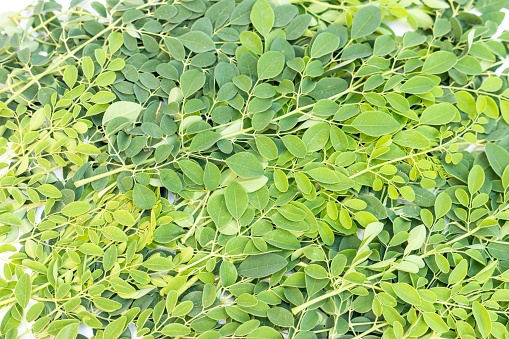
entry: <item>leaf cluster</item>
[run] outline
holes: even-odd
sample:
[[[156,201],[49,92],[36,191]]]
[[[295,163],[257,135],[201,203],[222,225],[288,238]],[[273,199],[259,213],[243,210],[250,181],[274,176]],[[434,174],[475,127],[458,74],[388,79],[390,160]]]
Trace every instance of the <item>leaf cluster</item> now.
[[[506,69],[499,77],[495,71],[506,61],[509,33],[493,38],[503,19],[507,1],[457,0],[346,2],[315,0],[281,4],[266,0],[175,1],[109,0],[83,7],[75,0],[65,12],[54,0],[37,2],[26,19],[21,13],[0,19],[0,241],[0,253],[10,253],[0,280],[0,307],[7,312],[0,322],[1,338],[11,339],[23,336],[20,325],[39,338],[82,338],[77,329],[82,325],[92,329],[94,339],[138,338],[303,338],[508,338],[509,268],[509,88]],[[397,37],[389,26],[394,21],[405,21],[412,29]]]

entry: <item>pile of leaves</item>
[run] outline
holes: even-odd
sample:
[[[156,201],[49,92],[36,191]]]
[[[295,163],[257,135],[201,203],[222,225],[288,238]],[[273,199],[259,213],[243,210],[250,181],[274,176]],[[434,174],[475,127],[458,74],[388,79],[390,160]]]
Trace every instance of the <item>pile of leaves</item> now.
[[[94,339],[183,337],[206,339],[229,338],[267,339],[364,338],[509,338],[509,85],[506,71],[495,73],[506,60],[509,32],[493,38],[503,19],[508,0],[339,1],[299,0],[290,2],[266,0],[109,0],[87,4],[74,0],[66,11],[53,1],[41,1],[22,13],[0,15],[0,245],[4,259],[0,282],[1,338],[12,339],[31,333],[37,338],[87,338],[77,330],[87,328]],[[411,28],[402,36],[396,36],[388,24],[395,21],[403,22]]]

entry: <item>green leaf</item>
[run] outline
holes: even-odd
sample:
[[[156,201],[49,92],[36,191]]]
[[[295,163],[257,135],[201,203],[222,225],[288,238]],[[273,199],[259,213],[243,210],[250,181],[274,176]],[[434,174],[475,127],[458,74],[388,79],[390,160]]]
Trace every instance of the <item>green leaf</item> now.
[[[351,125],[361,132],[366,134],[370,136],[377,137],[384,135],[389,134],[397,130],[400,126],[398,122],[388,114],[382,112],[376,111],[368,111],[370,112],[365,112],[356,117]]]
[[[99,309],[106,312],[112,312],[117,310],[121,308],[122,304],[116,301],[112,300],[102,297],[94,297],[93,300],[94,305]]]
[[[281,327],[293,327],[294,325],[294,317],[291,312],[284,308],[280,307],[271,307],[267,312],[267,316],[270,321],[274,324]]]
[[[17,303],[23,308],[27,307],[31,298],[32,286],[30,275],[28,273],[24,273],[19,279],[16,284],[15,290],[14,291],[14,295]]]
[[[278,150],[276,145],[273,140],[265,136],[261,135],[262,136],[257,136],[255,140],[258,151],[262,156],[270,160],[277,158],[278,154]]]
[[[103,127],[107,123],[115,118],[120,118],[118,117],[126,118],[128,122],[134,123],[137,119],[142,109],[141,105],[137,103],[125,101],[119,101],[112,104],[107,108],[102,121]]]
[[[258,177],[263,175],[264,171],[262,166],[258,160],[255,155],[247,152],[241,152],[229,157],[226,161],[226,163],[231,170],[240,177],[245,179]]]
[[[317,36],[312,45],[311,50],[311,58],[319,58],[327,54],[334,52],[338,47],[340,42],[339,37],[331,33],[327,32],[323,32]]]
[[[328,278],[328,274],[326,269],[321,266],[316,264],[308,264],[310,265],[306,266],[304,270],[306,274],[307,275],[315,279],[324,279]]]
[[[449,328],[447,325],[444,321],[438,314],[429,312],[424,312],[426,313],[423,313],[424,320],[429,327],[434,331],[440,333],[448,332]]]
[[[477,75],[482,73],[483,69],[479,61],[475,58],[467,55],[458,60],[454,67],[455,69],[468,75]]]
[[[490,316],[488,312],[483,305],[476,301],[472,302],[472,312],[476,321],[476,324],[483,338],[487,338],[490,334],[492,330],[492,322]]]
[[[77,80],[78,76],[78,72],[77,68],[73,65],[70,65],[66,67],[64,73],[64,80],[68,87],[72,89]]]
[[[232,181],[234,182],[229,183],[225,191],[225,202],[228,210],[232,216],[236,219],[240,219],[246,210],[248,206],[248,196],[246,192],[242,186],[238,182]]]
[[[128,238],[124,231],[115,226],[107,226],[101,230],[105,237],[110,240],[115,241],[123,242],[127,242]]]
[[[436,219],[438,219],[444,216],[450,209],[452,205],[452,201],[450,197],[447,193],[443,192],[437,196],[435,203],[435,215]]]
[[[299,158],[303,158],[306,156],[307,152],[307,148],[305,143],[299,137],[292,135],[287,135],[283,136],[281,140],[282,140],[285,146],[291,154]]]
[[[89,155],[97,155],[101,153],[101,151],[96,147],[92,145],[88,144],[83,144],[76,146],[74,149],[75,152],[77,152]]]
[[[160,169],[159,172],[160,178],[163,185],[165,187],[171,192],[178,192],[182,190],[183,186],[182,187],[182,182],[180,178],[173,170],[169,169]]]
[[[270,244],[279,248],[291,250],[296,250],[301,247],[299,242],[295,235],[294,235],[288,231],[281,229],[275,229],[266,234],[263,235],[263,239]]]
[[[403,84],[400,88],[401,92],[412,94],[421,94],[426,93],[432,90],[434,85],[432,80],[426,77],[422,76],[415,76],[410,79]]]
[[[324,167],[316,167],[306,172],[312,177],[312,178],[318,181],[323,183],[334,184],[339,182],[340,180],[339,176],[332,170],[328,168]]]
[[[204,179],[203,179],[205,187],[210,191],[216,190],[219,185],[220,185],[221,179],[221,173],[219,169],[216,165],[211,162],[207,162],[204,169]]]
[[[58,332],[58,333],[55,337],[55,339],[74,339],[77,337],[79,328],[79,324],[78,323],[74,323],[66,326]]]
[[[204,131],[197,134],[192,140],[189,150],[191,152],[198,152],[206,150],[213,146],[221,137],[220,133],[212,131]]]
[[[85,56],[87,57],[84,57],[82,63],[82,67],[84,75],[87,79],[91,79],[93,77],[94,73],[94,64],[92,60],[89,56]]]
[[[113,212],[113,217],[115,221],[122,225],[127,226],[134,226],[136,222],[135,218],[128,212],[128,211],[120,209],[122,210],[117,210]]]
[[[250,16],[251,22],[255,28],[262,36],[266,37],[273,27],[274,26],[275,18],[274,13],[272,9],[267,0],[257,0],[254,4],[252,8]]]
[[[85,243],[78,247],[78,250],[87,255],[96,256],[103,255],[104,253],[102,248],[95,244],[89,243]]]
[[[218,228],[221,228],[225,226],[232,220],[232,216],[230,213],[225,200],[225,195],[222,194],[211,197],[207,205],[207,210],[210,216]],[[231,204],[233,204],[237,201],[232,201]]]
[[[295,222],[304,220],[306,218],[307,214],[304,210],[299,208],[296,206],[289,204],[291,205],[287,205],[279,207],[278,210],[281,214],[282,215],[287,219]]]
[[[283,337],[279,332],[272,328],[267,326],[261,326],[249,334],[248,334],[246,338],[249,339],[282,339]]]
[[[187,300],[179,304],[175,307],[171,313],[172,317],[181,317],[188,314],[193,308],[194,305],[192,301],[191,300]]]
[[[178,40],[187,48],[193,52],[197,53],[201,53],[211,51],[215,49],[215,45],[213,41],[210,36],[205,33],[201,31],[191,31],[178,36]]]
[[[54,186],[49,184],[45,184],[38,186],[36,189],[42,194],[47,197],[52,198],[58,198],[62,197],[62,193]]]
[[[104,331],[104,334],[105,338],[114,339],[116,339],[120,337],[120,336],[124,331],[124,326],[125,328],[127,318],[123,316],[113,321],[107,325]]]
[[[451,284],[455,284],[461,281],[466,277],[468,269],[468,262],[466,259],[462,259],[459,263],[451,272],[448,279],[448,283]]]
[[[485,146],[486,155],[493,170],[500,176],[502,176],[504,170],[509,164],[509,152],[503,148],[495,144],[489,143]]]
[[[439,103],[431,106],[425,109],[421,116],[419,120],[421,124],[434,125],[441,125],[446,124],[450,122],[457,116],[458,112],[456,108],[452,104],[448,103]]]
[[[470,194],[474,194],[475,193],[481,188],[484,183],[485,179],[485,175],[484,171],[480,165],[476,165],[470,170],[468,178],[468,187]]]
[[[394,143],[406,147],[417,149],[427,149],[430,145],[429,139],[422,134],[417,131],[412,129],[413,130],[406,130],[398,132],[393,138]]]
[[[177,60],[183,60],[185,57],[185,50],[183,44],[176,38],[168,37],[164,37],[164,42],[171,56]]]
[[[415,289],[415,288],[410,285],[406,283],[396,283],[391,285],[395,293],[396,293],[398,297],[407,303],[414,305],[418,305],[417,306],[421,304],[421,299],[418,293]]]
[[[382,12],[379,7],[373,6],[367,6],[361,8],[355,13],[352,24],[352,29],[351,31],[352,39],[357,39],[368,35],[374,32],[380,25],[382,21]]]
[[[203,184],[203,179],[204,171],[198,163],[192,160],[184,159],[178,162],[179,165],[185,175],[195,183],[199,185]]]
[[[0,215],[0,223],[5,224],[3,225],[17,226],[21,226],[22,222],[20,218],[14,214],[12,213],[3,213],[1,214]]]
[[[156,197],[153,191],[143,185],[139,184],[135,184],[133,194],[133,200],[136,206],[142,209],[148,210],[153,208],[156,202]]]
[[[219,272],[219,276],[221,281],[222,286],[227,287],[234,284],[236,282],[238,275],[237,270],[234,264],[228,261],[223,261],[221,264]]]
[[[250,256],[240,264],[237,270],[240,275],[250,278],[262,278],[270,275],[286,267],[287,263],[286,259],[279,255],[274,253],[267,253],[259,255]]]
[[[258,59],[257,66],[258,77],[260,81],[261,80],[270,79],[275,77],[280,74],[283,69],[285,64],[285,60],[284,55],[280,52],[274,51],[270,51],[265,53]],[[258,0],[258,2],[265,2],[265,0]]]
[[[385,97],[391,106],[395,109],[400,112],[407,112],[410,108],[410,106],[408,100],[403,96],[399,94],[395,93],[390,93],[390,92],[385,94]]]
[[[76,201],[69,204],[64,207],[61,211],[62,214],[68,217],[75,217],[82,214],[86,213],[90,210],[91,206],[89,203],[80,201]]]
[[[440,74],[445,72],[452,68],[456,64],[457,60],[456,55],[450,52],[444,51],[437,51],[428,56],[425,61],[422,70],[424,73],[433,74]]]
[[[155,271],[167,271],[173,268],[175,266],[174,265],[170,259],[162,257],[156,256],[154,256],[143,262],[143,266],[144,266],[149,269]]]
[[[181,75],[180,80],[182,91],[184,98],[188,98],[189,97],[203,87],[205,83],[206,78],[204,74],[200,71],[195,69],[191,69],[186,71]]]
[[[309,128],[305,131],[302,137],[302,141],[306,146],[307,152],[313,152],[317,151],[322,150],[327,143],[329,139],[330,133],[330,125],[326,122],[320,122],[315,124]]]
[[[186,336],[190,334],[192,329],[182,324],[177,323],[173,323],[167,325],[162,328],[161,333],[167,336],[173,337],[177,337]]]

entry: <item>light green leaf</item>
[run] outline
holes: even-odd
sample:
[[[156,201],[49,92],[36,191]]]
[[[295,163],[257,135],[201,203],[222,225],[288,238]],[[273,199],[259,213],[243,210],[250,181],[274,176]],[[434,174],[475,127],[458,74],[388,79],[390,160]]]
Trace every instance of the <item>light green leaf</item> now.
[[[274,51],[270,51],[263,54],[259,59],[257,63],[257,67],[258,77],[260,80],[269,79],[273,78],[280,74],[284,67],[285,61],[284,55],[280,52]],[[262,2],[266,0],[264,0],[257,0]]]
[[[374,32],[380,25],[382,21],[382,12],[379,7],[373,6],[367,6],[361,8],[355,13],[352,24],[352,29],[351,31],[352,39],[357,39],[368,35]]]
[[[136,222],[134,218],[128,211],[121,209],[122,210],[117,210],[113,212],[113,217],[115,221],[122,225],[127,226],[134,226]]]
[[[315,124],[309,128],[305,131],[302,137],[302,141],[306,146],[307,152],[313,152],[317,151],[322,150],[327,143],[329,139],[330,133],[330,127],[329,123],[325,122],[320,122]]]
[[[19,279],[16,284],[15,290],[14,291],[14,295],[17,302],[22,308],[26,308],[28,305],[31,298],[32,285],[30,276],[28,273],[24,273]]]
[[[78,323],[74,323],[66,326],[58,332],[58,333],[55,337],[55,339],[74,339],[77,337],[79,328],[79,324]]]
[[[303,158],[306,156],[307,152],[307,148],[305,143],[299,137],[292,135],[285,135],[282,139],[283,142],[288,151],[293,155],[299,158]]]
[[[86,213],[90,210],[91,206],[89,203],[81,201],[77,201],[69,204],[64,207],[61,211],[62,214],[68,217],[75,217],[82,214]]]
[[[107,108],[105,113],[103,117],[102,124],[104,125],[115,118],[121,117],[126,118],[128,122],[134,123],[137,119],[143,107],[139,103],[124,101],[120,101],[112,104]]]
[[[448,283],[451,284],[455,284],[461,281],[466,277],[468,269],[468,263],[467,259],[462,259],[459,263],[451,272],[448,278]]]
[[[277,254],[273,253],[267,253],[265,254],[250,256],[240,264],[237,270],[240,275],[250,278],[262,278],[270,275],[277,272],[283,268],[287,265],[287,261],[281,256]]]
[[[108,226],[101,229],[102,232],[106,238],[113,241],[126,242],[127,242],[128,238],[124,231],[115,226]]]
[[[433,81],[430,79],[426,77],[422,76],[415,76],[410,79],[403,84],[400,88],[401,91],[405,93],[416,94],[421,94],[426,93],[432,90],[433,88]]]
[[[429,312],[424,312],[426,313],[423,313],[424,320],[429,327],[434,331],[439,333],[443,333],[449,331],[449,327],[444,321],[438,314]]]
[[[489,314],[485,307],[477,301],[472,302],[472,310],[474,317],[476,321],[476,324],[483,338],[487,338],[490,334],[492,330],[492,322]]]
[[[470,194],[474,194],[475,193],[481,188],[484,183],[485,179],[485,175],[484,171],[480,165],[476,165],[470,170],[468,178],[468,187]]]
[[[221,137],[220,133],[212,131],[203,131],[194,136],[191,142],[189,150],[191,152],[198,152],[206,150],[213,146]]]
[[[122,304],[116,301],[108,299],[109,298],[99,297],[94,297],[93,300],[94,305],[99,309],[106,312],[112,312],[117,310],[121,308]]]
[[[36,189],[42,194],[47,197],[52,198],[58,198],[62,197],[62,193],[54,186],[49,184],[45,184],[38,186]]]
[[[468,75],[477,75],[481,73],[482,73],[483,69],[479,61],[475,58],[467,55],[458,60],[454,67],[455,69]]]
[[[191,31],[177,37],[182,43],[184,46],[193,52],[197,53],[201,53],[211,51],[215,49],[215,45],[213,41],[210,36],[205,33],[201,31]]]
[[[120,337],[120,336],[124,331],[124,326],[125,328],[127,318],[124,316],[122,316],[108,324],[105,329],[104,332],[104,337],[110,339],[116,339]]]
[[[278,154],[278,150],[276,144],[268,137],[262,135],[258,136],[257,136],[255,140],[258,151],[262,156],[270,160],[277,158]]]
[[[420,123],[430,125],[441,125],[446,124],[450,122],[455,118],[458,113],[457,109],[453,105],[449,103],[439,103],[431,106],[425,109],[420,118]]]
[[[78,247],[78,250],[87,255],[96,256],[103,255],[104,253],[102,248],[95,244],[91,243],[85,243]]]
[[[327,32],[323,32],[317,36],[312,45],[311,50],[311,58],[319,58],[327,54],[335,51],[338,47],[340,42],[339,37],[331,33]]]
[[[368,111],[370,112],[365,112],[356,117],[351,125],[361,132],[366,134],[370,136],[377,137],[384,135],[389,134],[397,130],[400,126],[398,122],[392,117],[388,114],[382,112],[376,111]]]
[[[421,299],[418,293],[413,286],[410,285],[406,283],[396,283],[391,285],[394,291],[398,296],[400,298],[404,301],[408,303],[413,305],[417,305],[417,306],[421,304]]]
[[[225,202],[228,210],[232,216],[236,219],[240,219],[240,218],[246,210],[248,206],[248,196],[246,192],[242,186],[238,182],[232,181],[227,187],[225,191]]]
[[[148,210],[153,208],[156,202],[156,197],[153,191],[146,187],[146,186],[139,184],[135,184],[134,189],[133,196],[133,200],[136,206],[142,209]]]
[[[424,136],[424,135],[413,129],[409,130],[399,131],[393,138],[394,143],[406,147],[418,149],[427,149],[430,145],[429,139]]]
[[[186,71],[181,75],[180,80],[182,91],[184,98],[188,98],[189,97],[203,87],[205,83],[206,78],[204,74],[200,71],[195,69],[191,69]]]
[[[438,74],[443,73],[447,71],[453,67],[456,63],[457,59],[456,55],[450,52],[446,51],[438,51],[429,55],[426,59],[423,66],[422,71],[429,74]]]
[[[262,166],[256,157],[256,156],[248,152],[240,152],[230,157],[225,161],[232,171],[240,177],[245,179],[250,178],[258,177],[263,175],[264,171]]]
[[[435,215],[436,219],[438,219],[444,216],[450,209],[452,205],[452,201],[450,197],[446,192],[441,192],[437,197],[435,203]]]
[[[268,1],[269,0],[257,0],[254,4],[252,8],[250,16],[251,22],[255,28],[262,36],[266,37],[273,27],[275,20],[275,16],[273,11]]]
[[[269,320],[273,323],[278,326],[285,327],[293,327],[294,325],[294,317],[291,312],[284,308],[280,307],[271,307],[267,312],[267,316]]]
[[[180,337],[189,335],[191,332],[191,328],[179,323],[173,323],[168,325],[167,325],[162,328],[161,333],[167,336],[174,337]]]

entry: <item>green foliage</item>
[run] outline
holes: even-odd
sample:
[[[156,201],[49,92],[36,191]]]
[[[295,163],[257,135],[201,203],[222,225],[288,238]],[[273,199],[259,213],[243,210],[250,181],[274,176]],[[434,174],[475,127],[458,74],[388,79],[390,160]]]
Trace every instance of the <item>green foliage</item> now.
[[[65,12],[53,1],[39,1],[28,15],[2,16],[0,48],[0,253],[7,253],[2,279],[0,337],[12,339],[26,334],[17,331],[26,318],[27,331],[39,338],[82,338],[77,328],[91,327],[94,339],[133,337],[152,339],[168,337],[203,338],[504,338],[508,337],[509,231],[509,86],[505,69],[500,77],[494,72],[506,59],[508,32],[492,39],[504,17],[505,1],[340,2],[323,0],[282,2],[263,0],[126,1],[108,0],[82,7],[75,0]],[[412,29],[401,37],[394,34],[387,23],[403,19]]]

